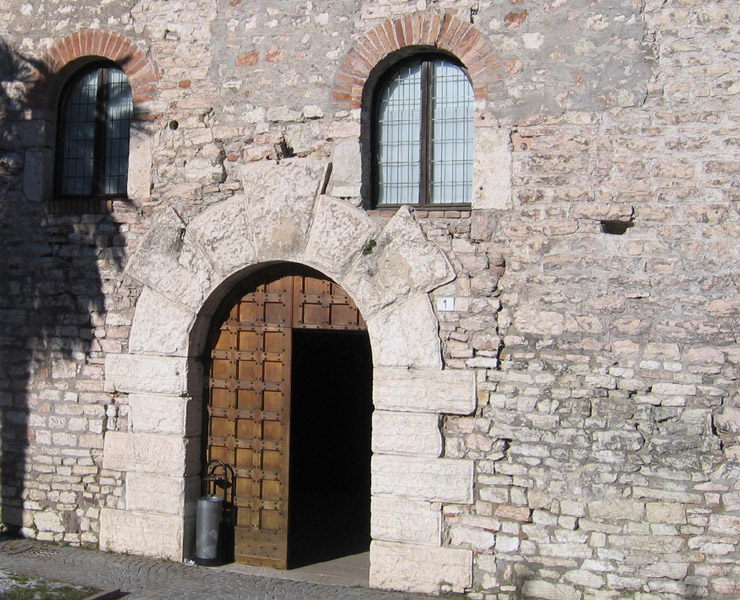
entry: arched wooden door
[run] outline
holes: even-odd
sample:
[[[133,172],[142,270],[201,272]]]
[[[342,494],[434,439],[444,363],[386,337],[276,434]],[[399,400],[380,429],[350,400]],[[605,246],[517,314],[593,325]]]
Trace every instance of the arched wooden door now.
[[[264,271],[248,279],[226,298],[215,315],[207,352],[208,370],[207,440],[204,459],[219,459],[231,466],[235,473],[234,508],[234,559],[238,562],[287,569],[288,555],[288,504],[290,496],[291,364],[294,329],[334,331],[366,331],[366,326],[356,306],[343,289],[317,272],[297,266],[286,265]]]

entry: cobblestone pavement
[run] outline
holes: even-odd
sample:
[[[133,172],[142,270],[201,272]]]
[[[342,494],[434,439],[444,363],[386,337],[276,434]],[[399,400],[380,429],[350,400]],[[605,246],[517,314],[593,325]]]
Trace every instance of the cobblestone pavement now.
[[[367,600],[429,600],[429,596],[373,590],[361,587],[348,587],[301,582],[229,572],[167,561],[49,544],[28,539],[0,539],[0,570],[44,577],[106,590],[117,589],[127,593],[126,600],[184,599],[231,600]]]

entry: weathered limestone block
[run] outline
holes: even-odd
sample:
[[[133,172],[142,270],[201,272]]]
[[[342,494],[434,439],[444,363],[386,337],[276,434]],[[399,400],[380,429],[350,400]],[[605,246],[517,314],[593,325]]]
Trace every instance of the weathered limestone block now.
[[[365,299],[363,309],[365,317],[400,298],[419,292],[427,292],[454,279],[455,275],[453,267],[443,252],[433,243],[428,240],[408,208],[404,206],[397,211],[384,228],[370,243],[375,242],[374,246],[356,258],[343,282],[349,289],[354,290],[356,297]]]
[[[422,369],[415,369],[376,367],[374,371],[373,399],[376,409],[383,410],[442,413],[467,415],[472,413],[476,407],[476,380],[474,371],[446,370],[438,371]]]
[[[310,158],[285,159],[278,163],[270,161],[261,161],[248,163],[242,167],[241,175],[246,196],[248,220],[252,231],[253,244],[259,261],[282,260],[302,262],[313,212],[314,203],[325,179],[327,161]]]
[[[373,539],[390,541],[407,542],[436,546],[441,545],[441,537],[442,517],[439,505],[428,502],[395,497],[373,496],[371,502],[371,535]]]
[[[243,268],[256,262],[256,254],[252,241],[252,234],[247,213],[246,198],[242,195],[238,195],[219,203],[211,206],[191,221],[188,227],[188,231],[202,248],[206,251],[217,271],[225,277]]]
[[[181,356],[187,356],[189,345],[189,334],[191,326],[195,319],[195,313],[147,287],[144,287],[137,303],[129,341],[129,352],[136,354],[151,354]]]
[[[436,457],[441,455],[443,448],[443,443],[439,425],[439,417],[435,414],[406,413],[375,410],[373,416],[372,435],[372,452],[382,454],[399,454]]]
[[[602,519],[606,521],[628,520],[637,522],[641,521],[645,511],[645,506],[644,502],[627,499],[616,498],[614,499],[600,500],[589,503],[589,511],[592,518],[597,519]]]
[[[385,495],[424,500],[467,504],[473,502],[473,461],[460,459],[406,457],[387,455],[373,455],[371,465],[373,495]]]
[[[200,434],[201,413],[194,405],[195,401],[187,397],[177,396],[167,396],[151,394],[131,394],[129,398],[130,416],[130,430],[135,433],[171,434],[184,436]]]
[[[684,539],[678,536],[640,535],[608,535],[609,542],[613,547],[625,550],[640,551],[648,552],[658,554],[669,554],[676,553],[683,549],[686,543]]]
[[[345,202],[322,195],[317,201],[312,225],[304,256],[306,264],[313,266],[335,280],[341,279],[351,263],[362,251],[368,241],[377,235],[380,229],[363,211]],[[354,298],[362,311],[364,298]],[[348,292],[352,294],[351,288],[346,288]]]
[[[169,477],[156,473],[143,473],[129,472],[126,477],[126,510],[141,511],[148,511],[173,515],[183,515],[185,504],[185,479],[181,477]]]
[[[32,201],[39,202],[49,196],[50,178],[46,174],[49,165],[53,164],[53,158],[49,150],[37,149],[32,149],[26,152],[24,163],[23,176],[23,191],[26,197]]]
[[[362,178],[362,167],[359,140],[355,138],[338,141],[332,155],[332,170],[329,182],[329,193],[337,198],[346,197],[360,197]]]
[[[437,321],[427,294],[419,294],[398,302],[366,319],[373,352],[373,362],[376,367],[410,367],[441,370],[442,363]],[[361,305],[360,310],[365,314],[363,310]]]
[[[522,587],[522,599],[529,599],[556,600],[581,600],[582,596],[581,592],[574,587],[566,584],[554,583],[540,580],[530,579],[526,579]]]
[[[514,323],[519,332],[540,335],[559,335],[563,333],[565,324],[565,319],[562,314],[552,311],[541,311],[531,307],[521,307],[515,312]]]
[[[482,528],[459,524],[455,524],[449,527],[448,533],[450,540],[450,545],[455,546],[468,547],[476,551],[483,551],[488,550],[494,546],[500,551],[499,545],[497,539],[497,534]],[[519,538],[514,538],[518,546]],[[499,534],[498,539],[502,538]]]
[[[170,559],[179,562],[183,557],[183,520],[181,516],[164,515],[151,512],[141,512],[102,508],[100,515],[100,550],[135,554]]]
[[[507,129],[495,127],[486,127],[479,119],[476,123],[474,145],[473,190],[472,208],[477,209],[505,209],[510,208],[511,202],[512,180],[512,156],[510,136],[511,132]]]
[[[129,145],[129,159],[127,185],[127,193],[129,198],[140,200],[145,200],[150,197],[150,193],[152,180],[151,176],[152,170],[152,148],[151,139],[147,132],[132,127]]]
[[[685,508],[682,504],[676,503],[654,502],[650,502],[646,504],[646,521],[654,523],[662,523],[685,524],[686,520]]]
[[[128,472],[155,473],[162,476],[179,477],[197,472],[198,438],[185,438],[175,435],[164,435],[110,431],[105,434],[103,453],[103,468]]]
[[[33,514],[33,523],[40,532],[48,532],[59,533],[64,532],[66,528],[59,514],[50,510],[44,510]]]
[[[140,392],[179,395],[187,392],[188,374],[188,364],[186,359],[182,357],[172,357],[137,354],[107,354],[105,362],[105,390],[111,392]]]
[[[417,592],[429,594],[439,594],[441,585],[446,584],[450,585],[453,591],[461,592],[472,584],[472,551],[464,549],[434,547],[383,541],[373,541],[370,550],[370,586],[376,588]]]
[[[573,570],[566,572],[564,578],[573,584],[591,588],[598,589],[604,586],[606,582],[604,577],[590,571],[584,570]]]
[[[126,269],[127,274],[169,298],[194,310],[198,310],[212,285],[213,269],[208,260],[191,240],[184,223],[173,209],[169,208],[158,217],[139,244]]]

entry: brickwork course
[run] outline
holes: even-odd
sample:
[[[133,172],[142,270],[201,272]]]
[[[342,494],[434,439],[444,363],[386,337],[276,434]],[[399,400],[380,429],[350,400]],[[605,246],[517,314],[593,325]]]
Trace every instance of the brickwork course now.
[[[373,417],[371,586],[408,592],[465,594],[472,600],[627,600],[732,599],[740,597],[740,393],[738,386],[740,318],[740,4],[731,0],[220,0],[0,1],[0,522],[30,538],[179,561],[191,557],[195,501],[201,464],[202,351],[213,308],[243,274],[276,262],[306,263],[336,281],[353,297],[366,320],[373,349]],[[388,58],[420,49],[456,56],[469,72],[475,95],[474,195],[470,207],[372,209],[367,141],[373,89]],[[56,109],[65,81],[91,55],[116,61],[130,80],[135,108],[129,159],[128,198],[71,212],[53,196]]]

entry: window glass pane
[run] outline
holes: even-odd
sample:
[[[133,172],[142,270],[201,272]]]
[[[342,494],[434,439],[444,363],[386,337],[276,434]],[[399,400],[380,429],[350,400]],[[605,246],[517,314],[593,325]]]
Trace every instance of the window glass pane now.
[[[421,100],[421,66],[419,62],[402,68],[384,89],[380,101],[378,127],[378,204],[394,204],[417,203],[419,198]]]
[[[61,112],[59,151],[58,193],[65,196],[126,195],[127,182],[130,124],[133,112],[132,94],[126,75],[118,68],[101,67],[79,76],[66,91]]]
[[[98,88],[98,72],[93,72],[85,75],[76,82],[66,95],[62,119],[61,150],[62,154],[61,173],[61,193],[65,195],[84,195],[92,193],[93,175],[96,101]]]
[[[472,196],[473,146],[473,123],[474,97],[472,87],[468,79],[461,69],[446,61],[438,60],[433,63],[431,107],[432,114],[431,159],[431,204],[470,203]]]
[[[123,72],[115,69],[108,69],[106,128],[105,163],[105,173],[102,193],[126,195],[129,147],[130,122],[133,111],[132,94],[127,78]]]

